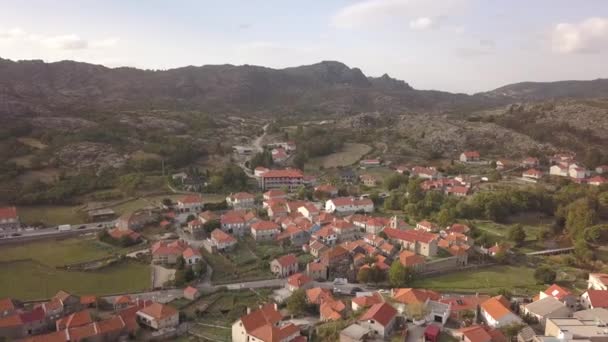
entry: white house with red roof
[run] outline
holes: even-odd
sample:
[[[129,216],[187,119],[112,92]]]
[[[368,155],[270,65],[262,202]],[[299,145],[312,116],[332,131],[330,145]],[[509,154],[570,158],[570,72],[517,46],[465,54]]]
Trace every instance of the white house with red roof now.
[[[219,229],[215,229],[210,235],[209,242],[210,240],[211,245],[215,247],[217,251],[224,251],[229,250],[234,247],[237,243],[237,239],[231,235]]]
[[[307,202],[302,205],[298,207],[297,211],[303,215],[306,218],[312,222],[320,213],[320,209],[314,204],[310,202]]]
[[[586,182],[590,185],[596,186],[600,186],[608,183],[608,180],[602,176],[594,176],[596,177],[589,178]]]
[[[416,225],[416,229],[428,232],[437,232],[439,229],[439,227],[435,224],[427,220],[425,220],[418,222]]]
[[[271,261],[270,266],[271,272],[277,276],[282,278],[287,277],[298,272],[298,261],[296,257],[292,254],[289,254],[282,256]]]
[[[590,273],[588,279],[588,289],[604,290],[608,290],[608,274],[600,273]]]
[[[303,289],[305,290],[311,288],[314,284],[312,279],[304,273],[296,273],[288,277],[286,287],[289,291],[293,292],[299,289]]]
[[[268,168],[261,166],[259,166],[254,169],[254,177],[259,178],[266,172],[270,170]]]
[[[303,180],[304,176],[301,170],[293,169],[273,169],[275,170],[270,170],[262,174],[260,178],[260,186],[262,190],[278,189],[283,188],[287,188],[290,192],[298,188],[303,184]]]
[[[336,186],[329,184],[324,184],[322,185],[316,186],[314,189],[315,193],[320,193],[325,195],[326,196],[330,197],[334,197],[338,195],[338,189]]]
[[[367,198],[359,199],[352,197],[338,197],[326,201],[325,207],[325,211],[329,213],[334,213],[344,215],[352,214],[357,212],[361,212],[370,213],[374,211],[374,205],[372,200]]]
[[[163,241],[158,241],[152,245],[151,249],[152,259],[152,263],[167,264],[175,264],[178,258],[183,256],[184,251],[191,247],[184,241],[182,240],[161,240]]]
[[[570,291],[556,284],[553,284],[545,290],[540,292],[538,298],[542,299],[550,296],[566,304],[570,309],[576,309],[578,301],[577,296],[573,295]]]
[[[459,159],[460,161],[465,163],[472,162],[476,162],[480,161],[480,153],[477,151],[465,151],[460,154]]]
[[[280,147],[278,148],[272,149],[271,152],[272,158],[274,163],[282,163],[287,160],[289,156],[285,150],[284,148]]]
[[[401,245],[405,249],[427,257],[432,257],[437,255],[438,249],[438,245],[439,235],[420,230],[406,229],[408,230],[391,228],[387,227],[384,232],[390,240]]]
[[[8,207],[4,207],[0,208],[0,231],[14,231],[20,227],[20,222],[16,207],[12,206]]]
[[[185,213],[191,213],[189,212],[198,213],[203,210],[203,200],[201,196],[197,194],[190,194],[192,195],[187,195],[183,197],[177,201],[177,207],[180,212]]]
[[[539,159],[535,157],[526,157],[526,158],[522,160],[521,165],[522,167],[527,168],[536,168],[541,165],[540,164]]]
[[[360,166],[365,168],[372,167],[377,167],[381,165],[381,160],[379,159],[363,159],[365,160],[361,160],[359,164]]]
[[[362,315],[358,319],[360,325],[369,330],[382,339],[387,339],[393,334],[396,323],[397,311],[393,306],[386,302],[382,302],[373,305]]]
[[[411,170],[410,172],[411,176],[416,176],[422,179],[427,179],[431,180],[440,178],[441,176],[440,172],[435,168],[434,167],[430,167],[414,166]]]
[[[259,307],[257,310],[246,309],[248,313],[232,324],[232,342],[303,342],[307,340],[300,335],[300,329],[292,323],[282,322],[283,318],[275,303],[269,303]]]
[[[158,303],[153,303],[141,309],[136,313],[138,322],[151,328],[157,330],[177,327],[179,324],[179,312],[174,308],[172,306]]]
[[[245,192],[237,192],[226,197],[226,201],[228,205],[235,209],[250,209],[255,207],[255,195]]]
[[[558,164],[552,165],[549,170],[549,174],[553,176],[568,177],[569,175],[569,171],[568,164],[560,163]]]
[[[280,226],[274,222],[261,220],[251,225],[251,234],[253,238],[257,241],[269,241],[274,240],[277,235],[279,234],[280,230]]]
[[[198,262],[202,260],[202,256],[199,250],[191,247],[188,247],[183,251],[182,256],[184,258],[186,266],[187,265],[194,265],[198,263]]]
[[[507,326],[513,324],[520,324],[523,322],[520,317],[511,311],[509,302],[504,296],[496,296],[498,297],[493,297],[481,303],[480,308],[481,315],[486,323],[491,327],[497,328]]]
[[[525,171],[522,173],[522,177],[525,178],[535,179],[537,180],[542,178],[544,174],[542,171],[538,170],[533,168],[534,169],[529,169]]]
[[[601,308],[608,309],[608,290],[601,290],[589,289],[580,296],[580,302],[581,306],[585,309],[590,309]]]
[[[265,201],[269,201],[273,200],[286,199],[287,197],[287,193],[280,189],[273,189],[266,191],[263,195],[264,202]]]

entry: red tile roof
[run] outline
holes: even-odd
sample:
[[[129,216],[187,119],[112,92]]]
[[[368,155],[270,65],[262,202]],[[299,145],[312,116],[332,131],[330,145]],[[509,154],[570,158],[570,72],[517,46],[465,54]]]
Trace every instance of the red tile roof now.
[[[333,298],[333,296],[330,290],[325,288],[315,287],[317,288],[313,288],[306,290],[306,293],[307,299],[309,303],[318,305],[327,300]]]
[[[479,158],[480,156],[479,152],[477,151],[466,151],[462,153],[468,158]]]
[[[571,292],[556,284],[554,284],[547,288],[544,292],[544,293],[555,298],[559,300],[562,300],[567,296],[571,295]]]
[[[406,267],[412,267],[420,264],[424,264],[426,259],[422,256],[418,255],[415,253],[407,250],[403,250],[399,255],[399,259],[402,265]]]
[[[255,310],[248,314],[241,317],[241,321],[246,332],[249,333],[267,324],[273,325],[281,321],[282,317],[280,313],[276,309],[274,304],[269,303],[262,306],[257,310]]]
[[[84,295],[80,297],[80,303],[83,305],[88,305],[95,304],[97,301],[97,297],[93,295]]]
[[[203,201],[202,197],[199,195],[185,195],[180,201],[181,203],[188,204],[193,204],[202,203]]]
[[[278,169],[274,170],[270,170],[261,175],[262,178],[303,178],[303,174],[300,170],[294,169]]]
[[[373,320],[385,327],[394,319],[397,314],[397,310],[388,303],[379,303],[374,305],[363,314],[359,319],[361,321]]]
[[[608,308],[608,291],[606,290],[600,290],[588,289],[587,292],[588,298],[589,296],[589,301],[594,308]]]
[[[228,244],[229,243],[235,243],[238,241],[233,236],[219,229],[215,229],[211,234],[211,238],[216,241],[220,243]]]
[[[194,287],[190,286],[189,286],[184,289],[184,293],[185,295],[194,296],[198,293],[198,289]]]
[[[276,259],[281,266],[283,267],[287,267],[297,263],[298,262],[296,257],[292,254],[287,254]]]
[[[369,307],[376,304],[384,302],[384,300],[381,294],[377,292],[374,292],[374,293],[368,296],[361,296],[353,298],[352,301],[361,307]]]
[[[258,231],[265,230],[277,230],[280,228],[279,225],[271,221],[259,221],[251,225],[251,229],[254,230]]]
[[[66,329],[85,325],[93,322],[89,310],[81,310],[83,311],[76,312],[68,316],[66,316],[56,321],[56,330],[62,330]]]
[[[13,300],[10,298],[3,298],[5,299],[0,299],[0,312],[8,311],[10,310],[14,310],[15,308],[15,306]]]
[[[188,247],[182,254],[183,257],[186,258],[190,258],[196,256],[201,256],[201,254],[199,250]]]
[[[287,281],[289,285],[299,288],[313,281],[312,280],[312,279],[306,275],[302,273],[296,273],[289,277],[288,277]]]
[[[512,313],[509,307],[508,307],[503,299],[504,297],[499,296],[497,297],[493,297],[482,303],[481,306],[482,310],[486,311],[493,318],[498,321],[503,317],[511,313]]]
[[[390,239],[394,239],[411,242],[415,242],[417,241],[425,243],[429,243],[434,240],[438,239],[438,235],[418,230],[404,230],[392,228],[386,228],[383,230]]]
[[[397,301],[404,304],[420,303],[424,303],[427,299],[434,300],[439,300],[440,294],[434,291],[430,290],[423,289],[405,288],[401,288],[393,290],[393,298]]]
[[[245,192],[239,192],[232,195],[232,198],[239,200],[254,199],[255,197],[255,195]]]
[[[178,313],[176,309],[171,306],[158,303],[153,303],[148,306],[138,311],[152,317],[158,320],[166,318],[174,315]]]
[[[6,328],[22,326],[24,323],[21,318],[19,314],[16,313],[9,316],[4,317],[0,318],[0,328]]]
[[[492,337],[488,333],[483,327],[478,325],[468,327],[457,330],[462,333],[464,337],[465,337],[471,342],[492,342]]]
[[[6,220],[11,219],[17,219],[18,216],[17,213],[16,207],[12,206],[10,207],[1,207],[0,210],[0,219]]]
[[[116,315],[107,319],[97,322],[97,329],[99,333],[103,335],[113,333],[119,332],[120,331],[127,326],[126,323],[120,315]]]

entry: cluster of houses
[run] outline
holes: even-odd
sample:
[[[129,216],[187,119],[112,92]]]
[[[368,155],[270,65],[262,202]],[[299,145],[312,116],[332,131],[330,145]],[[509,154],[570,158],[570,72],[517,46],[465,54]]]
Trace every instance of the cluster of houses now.
[[[12,340],[18,340],[24,342],[61,342],[84,341],[111,341],[124,340],[137,334],[142,326],[152,331],[170,331],[179,325],[179,312],[171,306],[149,301],[134,300],[127,296],[119,296],[114,298],[104,311],[99,308],[101,300],[94,296],[78,296],[64,291],[60,291],[47,302],[25,305],[10,298],[0,299],[0,336]]]
[[[538,180],[542,179],[545,175],[568,178],[578,183],[587,184],[595,186],[606,184],[608,181],[603,175],[608,173],[608,165],[601,165],[596,167],[595,170],[589,170],[580,163],[576,161],[575,155],[571,153],[558,153],[549,158],[548,174],[547,167],[543,170],[538,158],[532,157],[528,157],[522,160],[520,166],[526,170],[522,172],[522,177],[525,179]],[[507,163],[499,161],[497,164],[498,169],[499,165],[504,165]]]
[[[504,342],[509,341],[501,329],[511,326],[522,327],[516,341],[527,342],[588,341],[605,341],[607,335],[608,303],[608,274],[590,274],[587,291],[578,297],[565,288],[555,284],[540,292],[530,301],[510,299],[502,295],[494,296],[475,294],[470,295],[443,293],[425,289],[409,288],[395,288],[388,291],[357,291],[346,297],[341,293],[337,296],[331,288],[323,287],[304,273],[293,273],[287,280],[285,287],[290,291],[304,290],[307,304],[318,307],[320,322],[335,321],[355,315],[354,321],[340,332],[339,341],[347,342],[387,340],[396,336],[406,336],[407,327],[412,325],[422,327],[425,341],[437,341],[443,326],[450,321],[462,328],[445,330],[460,341],[473,342]],[[273,302],[248,311],[232,325],[232,341],[306,341],[298,326],[291,322]]]

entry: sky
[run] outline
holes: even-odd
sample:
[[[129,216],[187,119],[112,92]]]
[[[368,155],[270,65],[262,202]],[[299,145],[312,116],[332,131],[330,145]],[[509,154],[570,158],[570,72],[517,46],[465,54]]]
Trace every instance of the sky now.
[[[220,1],[190,0],[60,0],[0,0],[0,57],[14,60],[41,59],[49,62],[68,59],[106,65],[110,67],[127,66],[149,69],[166,69],[190,65],[221,64],[248,64],[279,68],[316,63],[325,60],[335,60],[360,69],[368,76],[389,75],[407,82],[415,88],[470,93],[485,91],[515,82],[608,78],[608,0],[311,0],[303,1],[281,0],[224,0]]]

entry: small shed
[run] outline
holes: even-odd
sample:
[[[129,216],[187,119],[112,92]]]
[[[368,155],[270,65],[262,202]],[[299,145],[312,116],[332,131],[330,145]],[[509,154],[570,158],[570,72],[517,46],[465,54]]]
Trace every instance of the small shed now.
[[[432,324],[428,326],[427,326],[425,330],[424,335],[425,341],[436,342],[438,342],[441,330],[440,330],[439,326]]]

